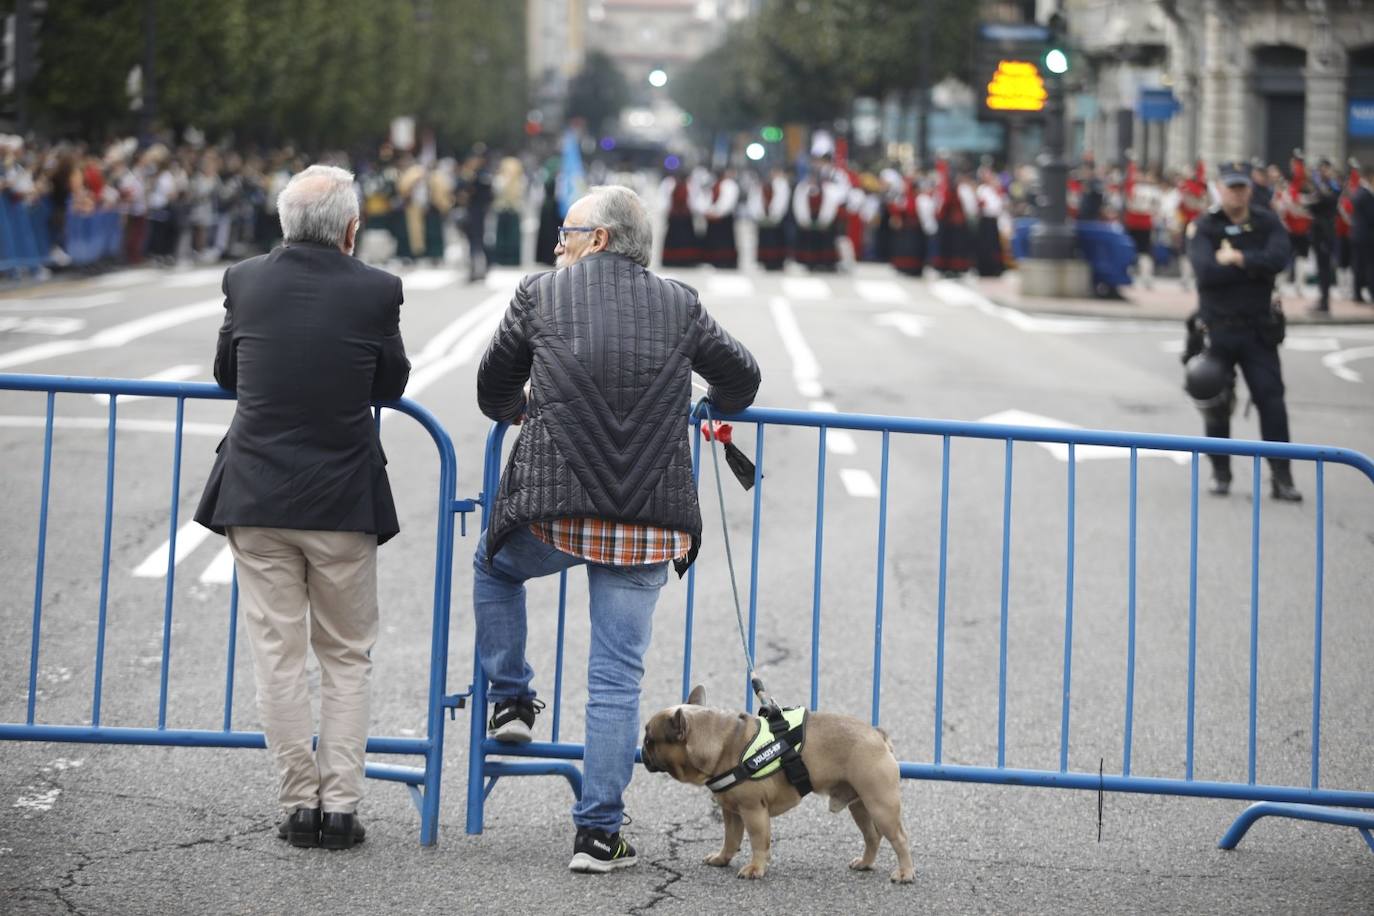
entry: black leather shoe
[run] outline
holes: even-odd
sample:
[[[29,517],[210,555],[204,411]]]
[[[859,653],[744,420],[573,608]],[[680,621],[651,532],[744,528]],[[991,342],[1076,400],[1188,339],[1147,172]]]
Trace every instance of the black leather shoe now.
[[[1276,478],[1272,480],[1271,497],[1279,501],[1300,502],[1303,500],[1302,494],[1297,489],[1291,480],[1283,480]]]
[[[319,845],[323,848],[333,850],[346,850],[364,842],[366,834],[365,828],[354,813],[325,812],[323,816]]]
[[[1223,497],[1229,495],[1231,484],[1231,478],[1214,476],[1207,490],[1211,495]]]
[[[321,808],[297,807],[278,827],[278,837],[297,847],[310,848],[318,846],[320,842],[321,820]]]

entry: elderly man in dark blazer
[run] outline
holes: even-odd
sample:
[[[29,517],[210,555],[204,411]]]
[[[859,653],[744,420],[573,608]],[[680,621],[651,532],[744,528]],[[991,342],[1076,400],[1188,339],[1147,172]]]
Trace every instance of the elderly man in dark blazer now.
[[[635,849],[619,835],[624,813],[622,794],[631,779],[639,730],[640,685],[655,604],[672,560],[682,574],[699,550],[702,525],[692,470],[688,418],[694,369],[711,385],[707,394],[719,411],[732,412],[750,406],[760,384],[760,370],[750,352],[707,314],[693,288],[648,271],[653,232],[644,207],[633,192],[624,187],[597,187],[571,206],[559,231],[558,269],[523,280],[477,371],[479,408],[494,420],[525,423],[498,488],[473,567],[477,649],[495,707],[487,734],[499,742],[528,742],[539,707],[524,652],[526,632],[525,580],[585,565],[591,606],[583,793],[571,812],[576,831],[571,871],[603,873],[636,864]]]
[[[370,654],[378,631],[376,547],[398,533],[399,527],[370,403],[402,396],[410,371],[399,330],[401,280],[351,257],[359,222],[351,172],[327,166],[312,166],[292,178],[277,200],[285,245],[227,269],[223,282],[226,316],[219,333],[214,372],[218,384],[237,393],[237,410],[216,458],[195,517],[198,522],[228,537],[236,564],[245,625],[252,649],[260,714],[279,775],[279,801],[287,813],[278,835],[294,845],[346,849],[362,841],[366,833],[355,814],[362,792],[369,711]],[[314,732],[305,668],[308,641],[322,669],[318,749],[311,750]]]

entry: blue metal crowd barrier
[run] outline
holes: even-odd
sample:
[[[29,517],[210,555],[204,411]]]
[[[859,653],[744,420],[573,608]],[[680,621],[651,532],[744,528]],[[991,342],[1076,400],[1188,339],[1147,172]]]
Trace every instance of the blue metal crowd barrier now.
[[[814,428],[818,436],[817,498],[810,668],[810,709],[818,705],[821,586],[824,552],[827,430],[881,432],[882,444],[877,540],[871,722],[879,725],[890,448],[892,435],[930,436],[942,443],[933,759],[924,762],[900,761],[901,776],[911,778],[1247,800],[1258,802],[1238,819],[1221,844],[1231,849],[1255,818],[1273,815],[1356,826],[1374,849],[1374,813],[1353,812],[1345,808],[1374,808],[1374,791],[1325,788],[1320,783],[1326,465],[1349,465],[1374,482],[1374,461],[1347,449],[1296,444],[1068,429],[1056,429],[864,415],[752,409],[715,419],[754,425],[755,437],[752,534],[746,627],[751,656],[756,640],[765,436],[774,427]],[[1195,779],[1195,683],[1197,678],[1199,461],[1203,454],[1223,454],[1251,459],[1255,494],[1259,494],[1262,457],[1315,463],[1315,632],[1309,785],[1267,785],[1256,781],[1261,499],[1256,495],[1252,509],[1248,721],[1248,777],[1245,783]],[[1067,446],[1067,552],[1058,769],[1009,768],[1006,759],[1008,624],[1014,447],[1022,443],[1059,443]],[[1129,549],[1126,584],[1128,604],[1123,756],[1120,773],[1076,772],[1069,769],[1070,703],[1074,630],[1076,447],[1112,446],[1129,452]],[[1002,520],[996,765],[950,764],[943,757],[951,441],[959,438],[1005,442]],[[1186,753],[1184,779],[1143,776],[1132,773],[1135,670],[1136,665],[1137,509],[1140,454],[1154,449],[1191,454]],[[481,833],[485,800],[495,782],[503,776],[546,774],[565,775],[580,796],[579,778],[571,760],[582,759],[583,745],[560,740],[566,576],[560,584],[551,740],[514,746],[485,738],[486,684],[479,662],[475,662],[469,764],[467,831]],[[496,491],[505,426],[497,425],[489,436],[485,462],[484,513]],[[688,574],[681,690],[684,702],[690,688],[695,566]],[[488,758],[512,756],[537,759],[524,764]],[[694,436],[696,469],[700,473],[700,437]],[[752,710],[753,695],[746,679],[743,699]]]
[[[0,374],[0,389],[47,393],[29,668],[27,709],[24,722],[0,723],[0,740],[210,747],[264,748],[264,734],[231,728],[233,702],[238,602],[237,578],[232,581],[228,613],[227,662],[222,726],[217,729],[167,728],[168,677],[171,645],[185,402],[189,399],[232,399],[234,394],[212,384],[29,375]],[[101,723],[101,712],[112,534],[118,405],[121,395],[176,399],[175,435],[171,459],[170,534],[163,613],[157,727],[113,727]],[[94,687],[89,725],[40,724],[37,720],[37,682],[43,615],[43,588],[56,404],[58,394],[108,395],[108,414],[101,578],[94,663]],[[426,737],[369,737],[368,753],[423,757],[423,767],[368,763],[367,776],[407,784],[421,815],[421,844],[432,845],[437,838],[444,732],[444,708],[461,706],[461,698],[445,696],[449,628],[454,516],[466,506],[455,499],[456,461],[451,439],[431,413],[410,399],[377,403],[378,424],[382,407],[413,417],[429,434],[438,449],[439,469],[436,549]]]
[[[818,438],[809,707],[817,707],[820,676],[821,585],[824,554],[827,431],[880,432],[882,443],[877,529],[871,722],[880,723],[890,450],[892,435],[926,437],[942,445],[933,754],[929,761],[901,761],[902,776],[912,778],[1248,800],[1255,802],[1235,823],[1221,843],[1231,849],[1255,819],[1275,815],[1357,827],[1373,849],[1374,814],[1346,809],[1374,809],[1374,791],[1325,787],[1321,784],[1323,635],[1327,464],[1347,465],[1374,481],[1374,461],[1355,451],[1309,445],[1013,426],[864,415],[754,409],[718,418],[755,427],[751,561],[748,585],[747,640],[751,654],[756,647],[765,435],[772,427],[814,428]],[[220,729],[168,729],[166,719],[184,408],[186,399],[231,399],[233,394],[210,384],[0,374],[0,389],[47,393],[26,719],[21,723],[0,723],[0,740],[263,748],[263,734],[231,729],[237,602],[237,586],[231,588],[224,720]],[[1197,678],[1199,462],[1204,453],[1250,458],[1255,492],[1259,493],[1261,458],[1313,462],[1316,471],[1314,607],[1310,768],[1307,785],[1266,784],[1256,781],[1261,500],[1252,505],[1247,780],[1239,783],[1194,778],[1195,682]],[[157,727],[113,727],[100,723],[112,529],[118,400],[122,395],[176,399],[167,577],[164,601]],[[55,409],[57,394],[109,394],[101,579],[90,725],[38,724],[36,707]],[[486,682],[477,661],[467,694],[445,695],[455,515],[476,508],[475,501],[455,499],[456,461],[450,437],[426,409],[403,399],[378,405],[411,415],[429,434],[439,450],[438,511],[426,737],[370,737],[369,753],[423,756],[423,768],[369,764],[368,776],[408,784],[421,814],[421,843],[436,842],[445,712],[472,700],[466,824],[469,833],[481,832],[486,796],[501,777],[548,774],[565,777],[580,796],[582,745],[560,740],[567,576],[560,583],[550,741],[512,747],[485,738]],[[1013,456],[1018,443],[1057,443],[1067,446],[1067,552],[1058,769],[1007,767],[1006,749]],[[1128,601],[1123,757],[1119,775],[1069,770],[1070,704],[1074,634],[1076,447],[1111,446],[1129,452],[1129,550],[1126,581]],[[992,767],[947,763],[943,754],[951,441],[959,438],[1004,442],[996,762]],[[1136,627],[1138,459],[1154,449],[1191,454],[1186,750],[1184,779],[1141,776],[1132,772]],[[488,435],[480,503],[485,519],[499,480],[505,426],[497,424]],[[681,685],[684,699],[692,680],[692,643],[696,569],[688,575]],[[694,466],[700,474],[701,437],[694,435]],[[752,709],[753,696],[745,684],[745,706]]]
[[[1132,281],[1130,270],[1136,263],[1137,253],[1133,242],[1118,224],[1110,222],[1073,222],[1077,247],[1090,266],[1094,288],[1106,287],[1113,288],[1130,285]],[[1038,218],[1023,217],[1013,220],[1012,252],[1017,261],[1030,256],[1030,239],[1034,228],[1039,222]]]
[[[0,271],[8,272],[20,277],[25,272],[36,272],[44,266],[49,252],[47,222],[50,209],[46,200],[31,206],[21,204],[11,198],[8,194],[0,193]]]
[[[86,214],[79,214],[69,209],[65,224],[65,250],[73,266],[85,266],[109,259],[118,259],[121,255],[121,248],[123,236],[123,217],[118,211],[102,211]]]

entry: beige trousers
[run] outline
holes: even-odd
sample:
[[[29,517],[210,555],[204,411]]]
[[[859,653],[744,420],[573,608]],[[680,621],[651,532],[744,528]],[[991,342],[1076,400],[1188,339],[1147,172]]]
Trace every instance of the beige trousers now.
[[[327,812],[353,813],[362,797],[365,749],[369,719],[370,653],[377,637],[376,535],[357,532],[310,531],[234,526],[226,531],[236,563],[242,613],[253,656],[259,711],[279,775],[279,803],[286,809],[321,806]],[[306,676],[306,644],[313,648],[322,673],[318,748],[312,753],[312,712]]]

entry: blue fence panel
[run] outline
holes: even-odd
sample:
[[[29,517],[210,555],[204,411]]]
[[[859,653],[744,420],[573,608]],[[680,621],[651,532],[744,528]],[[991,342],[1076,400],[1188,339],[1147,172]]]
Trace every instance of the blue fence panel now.
[[[74,266],[84,266],[120,256],[123,233],[122,215],[116,211],[102,211],[86,214],[80,214],[69,208],[65,225],[65,250]]]
[[[884,555],[888,549],[886,537],[890,438],[899,435],[937,438],[941,445],[938,590],[934,684],[934,751],[930,762],[899,761],[902,777],[1245,800],[1260,802],[1240,818],[1222,843],[1230,848],[1255,818],[1275,814],[1374,829],[1374,814],[1340,811],[1330,806],[1374,809],[1374,791],[1323,787],[1320,779],[1322,632],[1324,581],[1325,465],[1349,465],[1374,483],[1374,462],[1362,454],[1345,449],[1298,444],[1070,429],[1038,428],[850,414],[752,409],[718,418],[753,427],[756,438],[752,560],[747,621],[749,652],[755,647],[764,432],[771,427],[815,428],[819,445],[810,696],[813,709],[819,699],[820,579],[823,556],[825,444],[826,430],[864,431],[882,434],[882,484],[880,491],[871,720],[878,724],[881,695]],[[1260,497],[1252,507],[1247,758],[1245,782],[1195,779],[1194,748],[1196,698],[1199,460],[1206,453],[1250,458],[1257,495],[1262,457],[1315,463],[1315,640],[1310,774],[1306,785],[1264,784],[1256,780],[1256,761]],[[1068,447],[1066,581],[1057,769],[1015,768],[1006,762],[1008,619],[1014,450],[1020,443],[1055,443]],[[1121,448],[1129,453],[1126,673],[1123,759],[1120,773],[1076,772],[1069,768],[1071,663],[1074,644],[1076,449],[1091,446]],[[950,509],[950,444],[952,439],[1004,441],[997,697],[997,741],[995,766],[951,764],[943,760],[942,738],[945,713],[946,606]],[[1139,453],[1155,450],[1190,454],[1186,772],[1184,778],[1140,776],[1132,772],[1132,728],[1135,711],[1137,552]],[[577,768],[567,762],[583,757],[580,743],[554,740],[518,746],[485,739],[485,678],[475,662],[469,769],[467,828],[471,834],[482,831],[485,798],[498,778],[511,775],[556,774],[568,777],[578,792]],[[496,425],[488,438],[483,510],[488,512],[500,470],[505,425]],[[684,701],[691,682],[691,650],[696,592],[694,567],[688,575],[682,691]],[[487,758],[514,756],[542,760],[518,763]],[[745,679],[746,706],[754,699]],[[698,473],[701,443],[695,438]]]
[[[1075,222],[1075,241],[1083,259],[1089,263],[1094,287],[1118,287],[1130,285],[1132,281],[1130,270],[1136,263],[1137,254],[1133,241],[1118,224],[1107,222]],[[1017,260],[1030,257],[1030,241],[1034,228],[1039,222],[1037,218],[1023,217],[1013,220],[1012,253]]]
[[[264,748],[263,733],[232,730],[238,591],[235,579],[230,594],[227,667],[223,721],[220,729],[175,729],[167,727],[168,680],[174,600],[176,543],[185,400],[228,400],[235,395],[213,384],[140,381],[93,378],[0,374],[0,390],[47,392],[43,440],[44,456],[42,465],[26,715],[24,722],[0,723],[0,740],[12,740],[179,746]],[[157,723],[154,728],[112,727],[101,723],[111,537],[114,515],[117,408],[120,395],[176,399],[176,422],[173,448],[167,579],[164,598]],[[46,556],[56,402],[59,394],[109,395],[100,594],[98,606],[94,685],[90,725],[39,724],[36,720],[37,680],[43,620],[43,584]],[[463,511],[466,504],[455,500],[456,460],[451,439],[432,414],[413,400],[378,402],[378,418],[383,407],[410,416],[428,432],[438,450],[439,465],[436,545],[426,737],[369,737],[367,753],[421,756],[423,767],[368,763],[367,776],[407,784],[420,811],[422,845],[436,842],[443,755],[444,709],[462,706],[462,697],[445,695],[451,591],[451,564],[455,513]]]
[[[7,194],[0,193],[0,271],[9,271],[20,277],[25,271],[35,272],[43,266],[48,252],[46,225],[49,210],[46,201],[39,205],[30,206],[19,203]],[[41,236],[36,228],[42,226]]]

